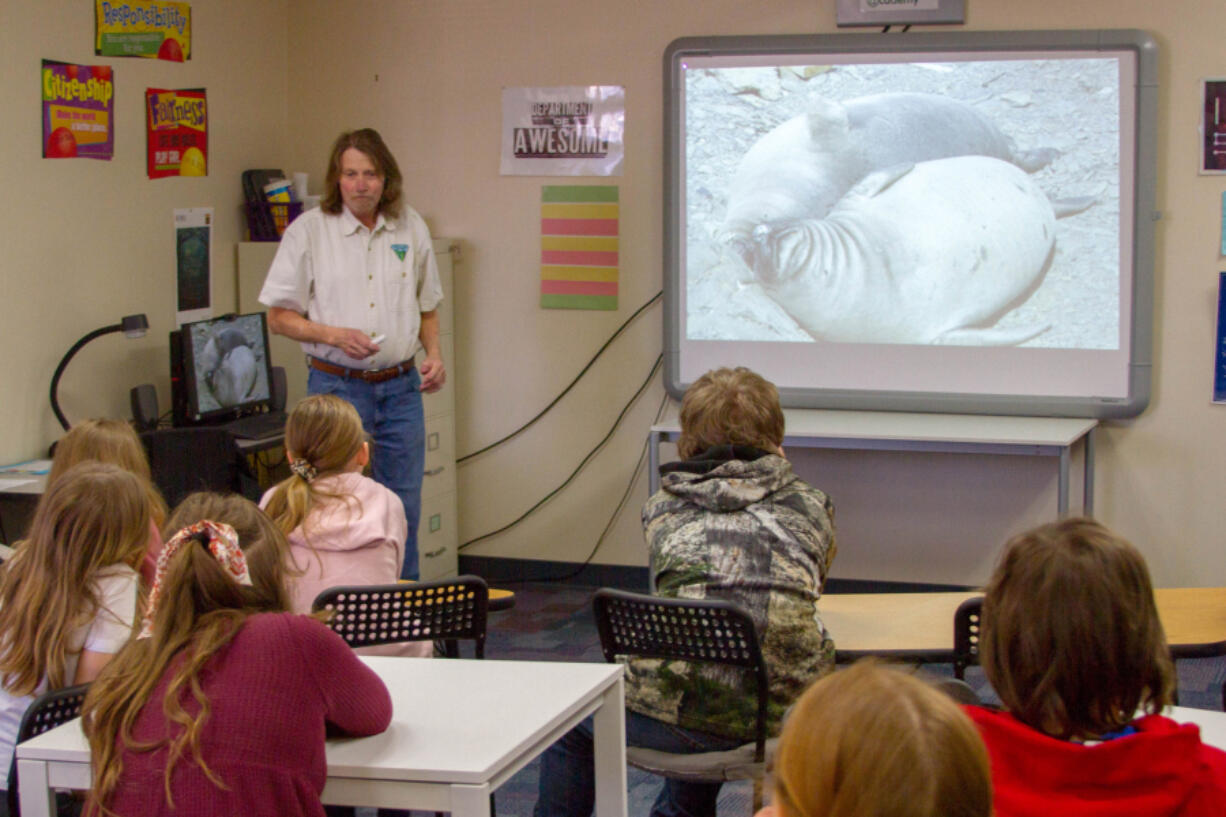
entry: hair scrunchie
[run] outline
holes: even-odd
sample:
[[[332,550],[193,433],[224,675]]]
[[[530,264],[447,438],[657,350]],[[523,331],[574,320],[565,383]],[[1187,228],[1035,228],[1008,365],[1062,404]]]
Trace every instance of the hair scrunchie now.
[[[292,461],[289,466],[290,470],[296,475],[308,483],[312,481],[317,477],[318,473],[316,468],[303,459],[299,458]]]
[[[252,586],[245,556],[239,546],[237,533],[230,525],[203,520],[181,530],[166,542],[158,557],[155,576],[142,620],[142,625],[138,638],[146,638],[152,635],[153,621],[163,590],[164,579],[171,559],[186,544],[195,541],[205,545],[212,556],[239,585]]]

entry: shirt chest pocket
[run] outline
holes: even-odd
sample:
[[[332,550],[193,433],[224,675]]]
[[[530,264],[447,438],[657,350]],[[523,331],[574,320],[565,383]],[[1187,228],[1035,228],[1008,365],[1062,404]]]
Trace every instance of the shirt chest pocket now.
[[[397,314],[417,311],[417,282],[412,248],[404,244],[393,243],[384,258],[380,259],[379,269],[372,270],[373,280],[390,312]]]

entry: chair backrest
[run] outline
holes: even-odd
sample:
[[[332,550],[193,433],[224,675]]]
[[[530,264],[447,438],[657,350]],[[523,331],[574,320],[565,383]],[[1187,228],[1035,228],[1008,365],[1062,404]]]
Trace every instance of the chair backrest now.
[[[20,723],[15,743],[20,743],[50,730],[79,716],[85,695],[89,687],[88,683],[46,692],[33,701],[24,714]],[[13,817],[19,817],[20,813],[16,769],[16,757],[15,752],[9,770],[7,795],[9,814]]]
[[[756,681],[758,702],[755,761],[763,761],[765,751],[767,702],[769,697],[768,676],[753,620],[743,608],[725,600],[697,600],[665,598],[606,588],[596,591],[593,603],[596,622],[604,656],[607,662],[615,662],[618,656],[672,659],[733,665],[752,672]]]
[[[483,658],[488,606],[488,587],[482,578],[471,575],[464,575],[453,579],[425,582],[359,586],[343,586],[326,589],[317,596],[312,605],[314,611],[327,610],[333,614],[326,624],[354,648],[399,642],[474,639],[477,658]]]
[[[201,490],[241,493],[251,498],[247,483],[243,478],[249,471],[232,435],[224,427],[214,426],[171,428],[142,432],[140,437],[149,459],[153,480],[170,506],[174,507],[188,494]],[[259,499],[258,491],[254,498]]]
[[[955,677],[962,680],[966,668],[979,662],[983,596],[978,596],[962,602],[954,613],[954,659],[953,666]]]

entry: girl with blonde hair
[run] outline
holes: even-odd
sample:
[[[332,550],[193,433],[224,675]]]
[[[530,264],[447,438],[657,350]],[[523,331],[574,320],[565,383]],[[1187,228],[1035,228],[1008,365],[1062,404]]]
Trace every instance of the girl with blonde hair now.
[[[398,495],[361,473],[369,461],[369,447],[357,410],[342,398],[328,394],[307,396],[294,407],[286,423],[286,449],[292,475],[265,493],[259,505],[288,537],[291,609],[301,613],[309,612],[317,594],[333,586],[386,584],[398,581],[408,524]],[[427,655],[433,649],[427,641],[374,651],[404,655]]]
[[[786,721],[774,760],[772,804],[760,812],[758,817],[991,817],[992,795],[987,752],[969,718],[950,697],[914,675],[868,659],[818,680],[798,699]]]
[[[142,621],[140,637],[128,645],[90,687],[82,713],[95,775],[86,814],[137,817],[257,814],[321,817],[325,813],[319,799],[325,780],[325,734],[336,732],[362,736],[384,731],[391,719],[391,700],[381,680],[355,656],[343,640],[317,620],[284,611],[284,536],[246,499],[205,494],[189,496],[171,518],[194,520],[166,542]],[[213,519],[193,519],[203,510],[218,515]]]
[[[167,516],[167,504],[153,483],[148,458],[139,437],[129,423],[119,420],[102,418],[85,420],[73,426],[56,444],[51,468],[48,477],[48,486],[53,485],[66,470],[80,462],[95,461],[113,464],[139,477],[149,506],[150,526],[145,555],[139,569],[147,585],[152,582],[158,554],[162,545],[160,529]]]
[[[129,639],[135,615],[139,580],[135,569],[144,554],[149,528],[149,504],[142,479],[114,465],[85,461],[63,471],[40,499],[27,540],[18,543],[12,556],[0,569],[0,767],[9,770],[16,734],[23,714],[37,695],[53,689],[90,682]]]

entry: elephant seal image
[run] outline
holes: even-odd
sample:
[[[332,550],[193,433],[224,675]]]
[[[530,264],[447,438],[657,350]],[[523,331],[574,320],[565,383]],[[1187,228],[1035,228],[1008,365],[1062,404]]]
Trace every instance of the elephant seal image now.
[[[217,367],[208,376],[208,383],[219,405],[225,407],[238,405],[246,400],[257,380],[257,364],[255,354],[248,345],[241,345],[233,348],[226,354]]]
[[[254,384],[257,376],[257,368],[255,355],[246,338],[238,329],[226,328],[215,333],[206,343],[200,355],[199,366],[219,405],[224,407],[236,405],[244,401]]]
[[[869,173],[898,165],[966,155],[988,156],[1010,162],[1030,173],[1044,167],[1060,154],[1054,148],[1018,152],[1011,140],[988,118],[966,103],[935,94],[911,93],[886,93],[855,98],[847,101],[813,100],[806,113],[789,119],[758,139],[742,158],[729,187],[726,216],[720,234],[742,256],[755,227],[788,219],[823,218],[847,191]]]
[[[917,344],[1005,345],[1022,343],[1048,329],[1047,325],[1007,330],[991,328],[999,317],[1025,300],[1042,281],[1054,250],[1056,213],[1048,199],[1026,173],[1011,163],[990,157],[967,156],[902,165],[874,173],[850,190],[825,218],[798,219],[757,227],[747,261],[758,283],[805,331],[818,341]]]

